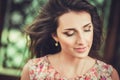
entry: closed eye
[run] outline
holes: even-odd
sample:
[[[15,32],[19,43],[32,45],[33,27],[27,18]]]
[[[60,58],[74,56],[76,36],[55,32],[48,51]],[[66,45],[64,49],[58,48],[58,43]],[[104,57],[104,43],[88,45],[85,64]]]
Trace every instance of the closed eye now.
[[[70,31],[66,32],[62,32],[67,36],[73,36],[75,33],[75,31]]]
[[[89,26],[84,27],[84,32],[88,32],[91,31],[91,25],[87,25]]]

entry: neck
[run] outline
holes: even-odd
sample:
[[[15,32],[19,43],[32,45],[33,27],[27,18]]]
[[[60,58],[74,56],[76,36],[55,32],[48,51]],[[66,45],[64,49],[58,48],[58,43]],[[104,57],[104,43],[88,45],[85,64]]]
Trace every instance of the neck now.
[[[86,59],[90,57],[81,58],[77,57],[73,57],[65,54],[59,53],[58,54],[58,58],[60,63],[73,67],[75,67],[75,68],[80,65],[81,66],[85,63]]]
[[[74,57],[70,57],[71,56],[65,55],[60,53],[58,54],[58,59],[57,60],[58,60],[59,64],[61,64],[60,68],[59,68],[61,72],[63,70],[63,72],[60,73],[63,73],[65,75],[69,77],[71,76],[73,77],[73,76],[79,75],[85,73],[85,69],[87,68],[85,67],[87,63],[87,58],[89,58],[89,57],[86,57],[86,58],[77,58],[78,57],[74,58]],[[68,73],[66,73],[66,70],[69,71],[69,74]],[[65,72],[64,72],[65,71]]]

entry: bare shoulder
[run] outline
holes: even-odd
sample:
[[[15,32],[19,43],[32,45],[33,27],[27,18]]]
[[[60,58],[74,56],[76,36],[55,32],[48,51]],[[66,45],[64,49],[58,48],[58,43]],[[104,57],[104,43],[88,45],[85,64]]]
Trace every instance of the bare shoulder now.
[[[22,71],[21,80],[30,80],[29,75],[29,64],[28,63],[26,64],[25,65]]]
[[[111,77],[112,77],[112,80],[120,80],[119,77],[118,73],[114,67],[113,70]]]

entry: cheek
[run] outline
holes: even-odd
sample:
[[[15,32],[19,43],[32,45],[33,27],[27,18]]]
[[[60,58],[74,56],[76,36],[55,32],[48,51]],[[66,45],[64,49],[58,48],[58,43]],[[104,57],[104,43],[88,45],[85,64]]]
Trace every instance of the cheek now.
[[[90,34],[89,33],[86,37],[86,40],[89,45],[91,46],[93,41],[93,33]]]
[[[61,48],[65,48],[68,47],[66,48],[71,47],[74,45],[74,40],[72,39],[61,39],[59,42],[61,46]]]
[[[89,46],[91,46],[93,41],[93,33],[86,33],[88,34],[84,34],[84,38],[86,42]]]

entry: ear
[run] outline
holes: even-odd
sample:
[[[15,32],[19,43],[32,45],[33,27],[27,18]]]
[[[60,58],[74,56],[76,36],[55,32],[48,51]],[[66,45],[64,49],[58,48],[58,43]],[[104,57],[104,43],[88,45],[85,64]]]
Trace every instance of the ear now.
[[[58,41],[58,37],[56,33],[52,33],[52,37],[57,43]]]

